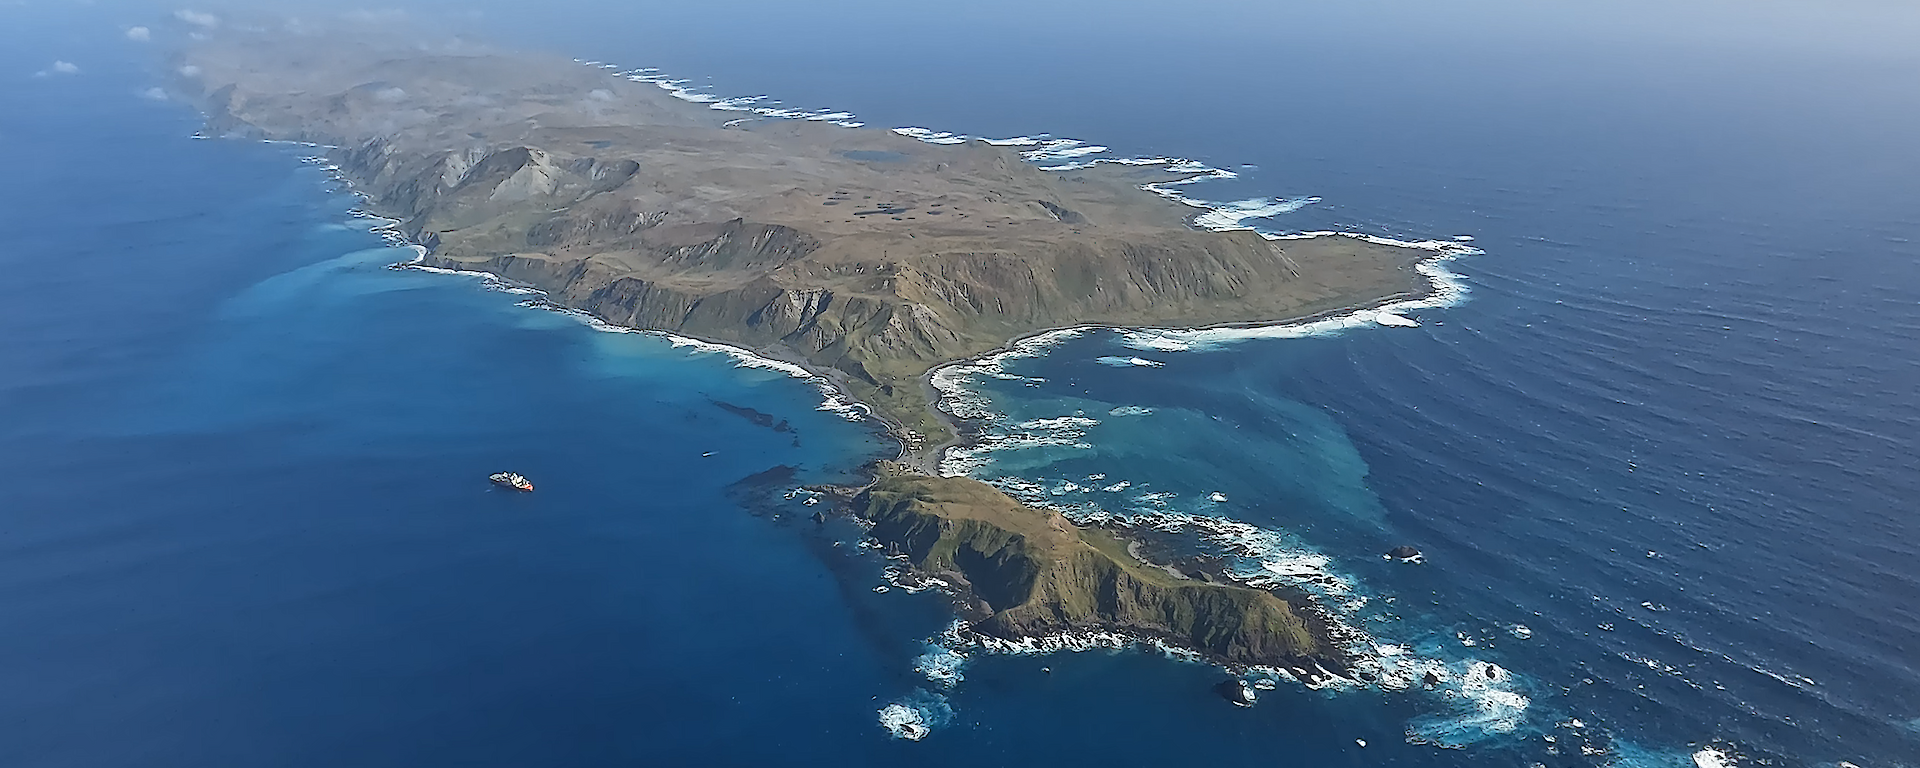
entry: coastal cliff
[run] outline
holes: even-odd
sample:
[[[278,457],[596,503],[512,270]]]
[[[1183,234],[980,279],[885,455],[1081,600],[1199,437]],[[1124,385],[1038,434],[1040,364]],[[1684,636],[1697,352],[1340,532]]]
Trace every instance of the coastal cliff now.
[[[938,440],[946,435],[918,381],[938,364],[982,354],[1018,337],[1050,328],[1085,324],[1187,326],[1285,320],[1424,292],[1428,283],[1410,267],[1428,253],[1338,236],[1271,242],[1251,232],[1197,232],[1185,222],[1196,210],[1138,188],[1143,180],[1176,181],[1167,171],[1104,166],[1062,172],[1042,171],[1008,148],[977,142],[937,146],[890,132],[719,111],[674,98],[656,86],[569,61],[450,43],[438,48],[308,24],[302,32],[221,30],[181,54],[182,87],[204,107],[210,132],[315,143],[379,212],[428,249],[427,265],[489,272],[545,290],[552,301],[621,326],[674,332],[746,346],[821,370],[896,426]]]
[[[1260,589],[1186,579],[1134,559],[1121,542],[1103,531],[1076,527],[1055,512],[1022,505],[989,486],[970,479],[904,476],[882,479],[854,499],[855,512],[872,523],[871,536],[907,556],[921,571],[960,587],[979,619],[971,624],[973,631],[1012,640],[1090,631],[1116,631],[1166,641],[1230,665],[1294,665],[1330,652],[1288,601]]]

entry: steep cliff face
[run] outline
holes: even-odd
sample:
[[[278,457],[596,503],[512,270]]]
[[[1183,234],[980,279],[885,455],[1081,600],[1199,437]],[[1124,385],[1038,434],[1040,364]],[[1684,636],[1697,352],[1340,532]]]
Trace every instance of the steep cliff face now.
[[[1078,529],[1051,511],[1025,507],[986,485],[962,478],[895,477],[880,481],[855,500],[856,509],[874,524],[871,535],[907,554],[919,568],[962,584],[986,606],[991,615],[974,625],[978,631],[1007,638],[1042,636],[1081,630],[1121,630],[1164,639],[1230,664],[1283,664],[1323,654],[1326,649],[1286,601],[1262,590],[1179,579],[1163,571],[1139,563],[1097,532]]]

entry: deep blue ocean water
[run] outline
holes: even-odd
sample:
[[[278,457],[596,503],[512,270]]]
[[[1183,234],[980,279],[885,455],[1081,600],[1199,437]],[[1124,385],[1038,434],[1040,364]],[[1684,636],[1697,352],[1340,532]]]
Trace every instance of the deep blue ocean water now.
[[[1197,197],[1320,196],[1321,202],[1262,223],[1273,230],[1343,229],[1414,239],[1470,235],[1483,253],[1454,263],[1472,291],[1463,305],[1411,313],[1422,326],[1166,350],[1098,331],[1005,367],[1041,381],[980,381],[1004,426],[1077,414],[1096,422],[1063,444],[990,453],[980,477],[1125,489],[1071,494],[1115,511],[1171,509],[1226,516],[1281,533],[1372,599],[1357,615],[1378,638],[1448,662],[1497,662],[1527,707],[1486,713],[1436,694],[1311,691],[1285,684],[1239,711],[1207,691],[1219,672],[1141,652],[974,658],[945,692],[912,668],[947,616],[934,597],[873,592],[881,563],[853,553],[853,531],[742,507],[727,486],[778,464],[831,481],[888,449],[868,428],[823,410],[807,383],[645,336],[600,332],[473,279],[385,269],[410,255],[369,232],[350,195],[294,148],[192,139],[194,114],[140,94],[160,81],[158,56],[120,31],[153,18],[118,9],[10,6],[0,38],[0,137],[13,154],[1,186],[0,461],[12,474],[0,518],[0,736],[18,766],[747,763],[1522,765],[1683,765],[1709,744],[1740,763],[1920,765],[1920,531],[1916,527],[1920,298],[1920,101],[1898,11],[1777,28],[1636,6],[1639,24],[1485,3],[1442,12],[1382,1],[1335,10],[1228,5],[1212,16],[1076,4],[956,9],[935,28],[897,4],[839,3],[836,24],[804,11],[756,8],[765,24],[736,24],[744,3],[600,9],[601,23],[491,9],[462,23],[589,58],[665,68],[725,94],[771,93],[797,106],[845,108],[872,122],[1006,136],[1053,131],[1135,154],[1195,157],[1243,175],[1191,191]],[[891,739],[875,720],[883,705],[938,696],[952,717],[918,744]],[[482,475],[510,466],[541,483],[530,497],[490,491]],[[765,430],[713,401],[789,419],[794,432]],[[1400,543],[1424,549],[1426,564],[1387,563],[1378,553]],[[1101,358],[1141,357],[1164,365],[1115,367]]]

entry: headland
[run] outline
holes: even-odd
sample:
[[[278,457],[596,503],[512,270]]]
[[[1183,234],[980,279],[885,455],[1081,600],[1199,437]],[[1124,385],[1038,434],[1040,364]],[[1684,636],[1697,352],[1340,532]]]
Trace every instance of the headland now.
[[[1149,563],[1139,556],[1139,544],[1102,529],[1076,526],[1056,511],[1025,506],[988,485],[968,478],[901,475],[880,478],[848,499],[853,512],[871,524],[869,535],[892,553],[905,556],[923,578],[937,580],[953,598],[970,632],[1009,642],[1095,633],[1116,633],[1135,639],[1162,642],[1231,667],[1267,666],[1299,670],[1298,675],[1331,674],[1326,666],[1339,667],[1339,654],[1315,614],[1275,593],[1221,581],[1204,571],[1184,572],[1178,567]]]

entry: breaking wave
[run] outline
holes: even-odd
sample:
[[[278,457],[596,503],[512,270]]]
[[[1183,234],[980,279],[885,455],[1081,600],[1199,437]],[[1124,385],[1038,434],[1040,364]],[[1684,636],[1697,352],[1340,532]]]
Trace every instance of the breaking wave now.
[[[1005,430],[981,435],[969,444],[951,447],[939,460],[940,473],[947,476],[962,476],[986,464],[992,454],[1004,451],[1040,448],[1053,448],[1084,451],[1094,447],[1085,440],[1088,429],[1099,424],[1099,420],[1088,417],[1082,411],[1068,416],[1028,420],[1009,425]]]
[[[926,653],[915,659],[915,670],[919,672],[932,683],[944,689],[951,689],[964,679],[963,671],[968,659],[966,655],[948,646],[929,642]]]
[[[953,710],[945,697],[922,689],[915,689],[912,693],[883,707],[878,713],[878,723],[895,738],[910,741],[922,740],[936,729],[949,723],[953,715]]]
[[[1470,660],[1439,666],[1454,683],[1442,692],[1442,712],[1416,718],[1408,723],[1408,741],[1448,748],[1462,748],[1496,736],[1514,733],[1522,727],[1531,700],[1513,687],[1513,674],[1490,662]]]
[[[1306,206],[1321,201],[1320,197],[1290,198],[1258,198],[1215,205],[1213,209],[1194,218],[1194,224],[1202,228],[1217,231],[1242,229],[1243,222],[1254,219],[1263,219],[1297,211]]]

